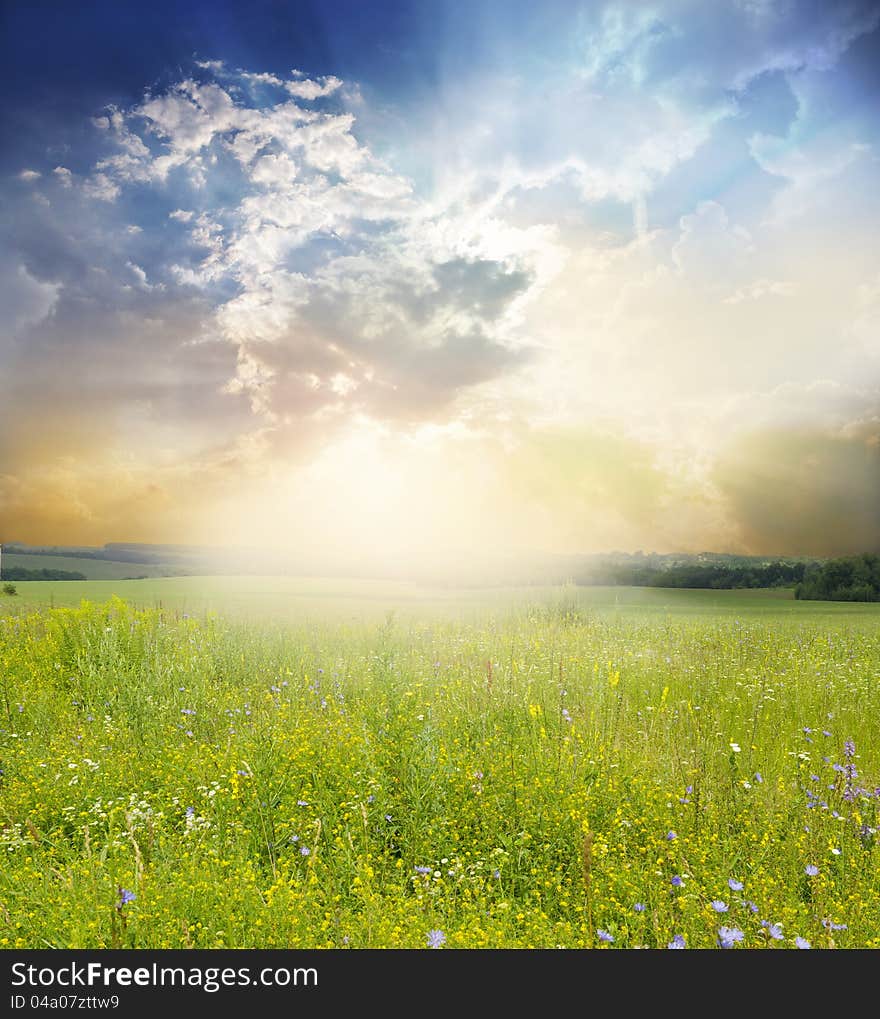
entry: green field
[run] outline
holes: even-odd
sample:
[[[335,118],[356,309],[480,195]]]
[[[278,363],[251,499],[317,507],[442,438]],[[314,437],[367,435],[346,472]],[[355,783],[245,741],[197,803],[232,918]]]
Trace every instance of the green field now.
[[[201,616],[211,612],[233,618],[282,622],[362,620],[379,621],[391,612],[409,619],[451,618],[472,619],[524,610],[530,606],[604,614],[640,615],[761,616],[870,625],[880,618],[880,606],[868,603],[796,602],[790,589],[700,591],[677,589],[623,587],[559,587],[479,588],[426,587],[413,583],[351,579],[256,576],[216,577],[212,576],[100,581],[16,582],[17,597],[0,597],[0,612],[27,612],[39,607],[78,606],[82,600],[101,602],[118,595],[137,608],[163,608],[173,613]]]
[[[88,580],[117,580],[126,578],[167,576],[178,571],[173,568],[140,563],[122,562],[84,557],[29,554],[20,554],[4,552],[2,556],[3,570],[15,567],[31,570],[48,569],[82,573]]]
[[[797,602],[786,592],[587,588],[460,591],[372,582],[245,577],[19,584],[17,597],[0,597],[0,853],[0,945],[7,947],[665,947],[682,939],[688,947],[880,947],[880,851],[877,840],[880,769],[880,606]],[[84,597],[105,602],[71,609]]]

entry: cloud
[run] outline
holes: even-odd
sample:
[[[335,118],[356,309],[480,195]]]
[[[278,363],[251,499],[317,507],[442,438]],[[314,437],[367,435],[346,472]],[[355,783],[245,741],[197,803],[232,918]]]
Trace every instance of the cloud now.
[[[14,259],[5,258],[0,261],[0,306],[3,310],[6,335],[12,338],[28,327],[34,326],[48,317],[56,306],[61,288],[59,284],[41,281],[33,277],[22,263],[16,264]],[[0,333],[0,345],[3,340],[3,333]]]
[[[729,504],[746,550],[760,552],[771,549],[780,554],[838,555],[880,550],[880,419],[864,435],[836,436],[806,429],[751,433],[741,436],[720,455],[713,478]]]

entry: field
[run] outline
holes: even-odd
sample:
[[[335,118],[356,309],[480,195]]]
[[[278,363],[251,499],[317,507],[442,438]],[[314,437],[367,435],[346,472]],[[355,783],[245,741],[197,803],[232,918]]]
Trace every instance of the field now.
[[[709,592],[626,589],[455,591],[350,581],[249,578],[181,578],[132,582],[20,583],[17,597],[0,597],[0,853],[0,945],[7,947],[482,947],[711,948],[880,947],[880,852],[877,841],[880,770],[880,607],[793,601],[788,592]]]
[[[115,561],[74,556],[64,556],[10,553],[5,551],[2,556],[3,570],[15,567],[31,570],[47,569],[81,573],[90,580],[118,580],[128,578],[166,576],[177,571],[168,567],[137,563]]]

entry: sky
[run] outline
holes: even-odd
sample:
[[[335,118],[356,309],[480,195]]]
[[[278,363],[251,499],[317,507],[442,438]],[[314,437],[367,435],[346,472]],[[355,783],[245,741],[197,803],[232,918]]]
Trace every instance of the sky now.
[[[0,13],[0,540],[71,545],[123,541],[306,548],[335,565],[621,550],[827,555],[880,551],[880,4],[773,0],[620,2],[337,2],[4,2]]]

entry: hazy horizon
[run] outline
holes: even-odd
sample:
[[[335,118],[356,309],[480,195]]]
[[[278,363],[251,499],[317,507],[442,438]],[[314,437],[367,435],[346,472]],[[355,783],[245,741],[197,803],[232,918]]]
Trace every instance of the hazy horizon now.
[[[377,1],[365,12],[341,2],[171,4],[20,7],[4,10],[0,164],[0,540],[40,545],[162,544],[282,548],[358,569],[386,559],[427,565],[528,555],[586,555],[620,550],[823,557],[880,550],[880,7],[874,2],[660,0],[657,4]]]

